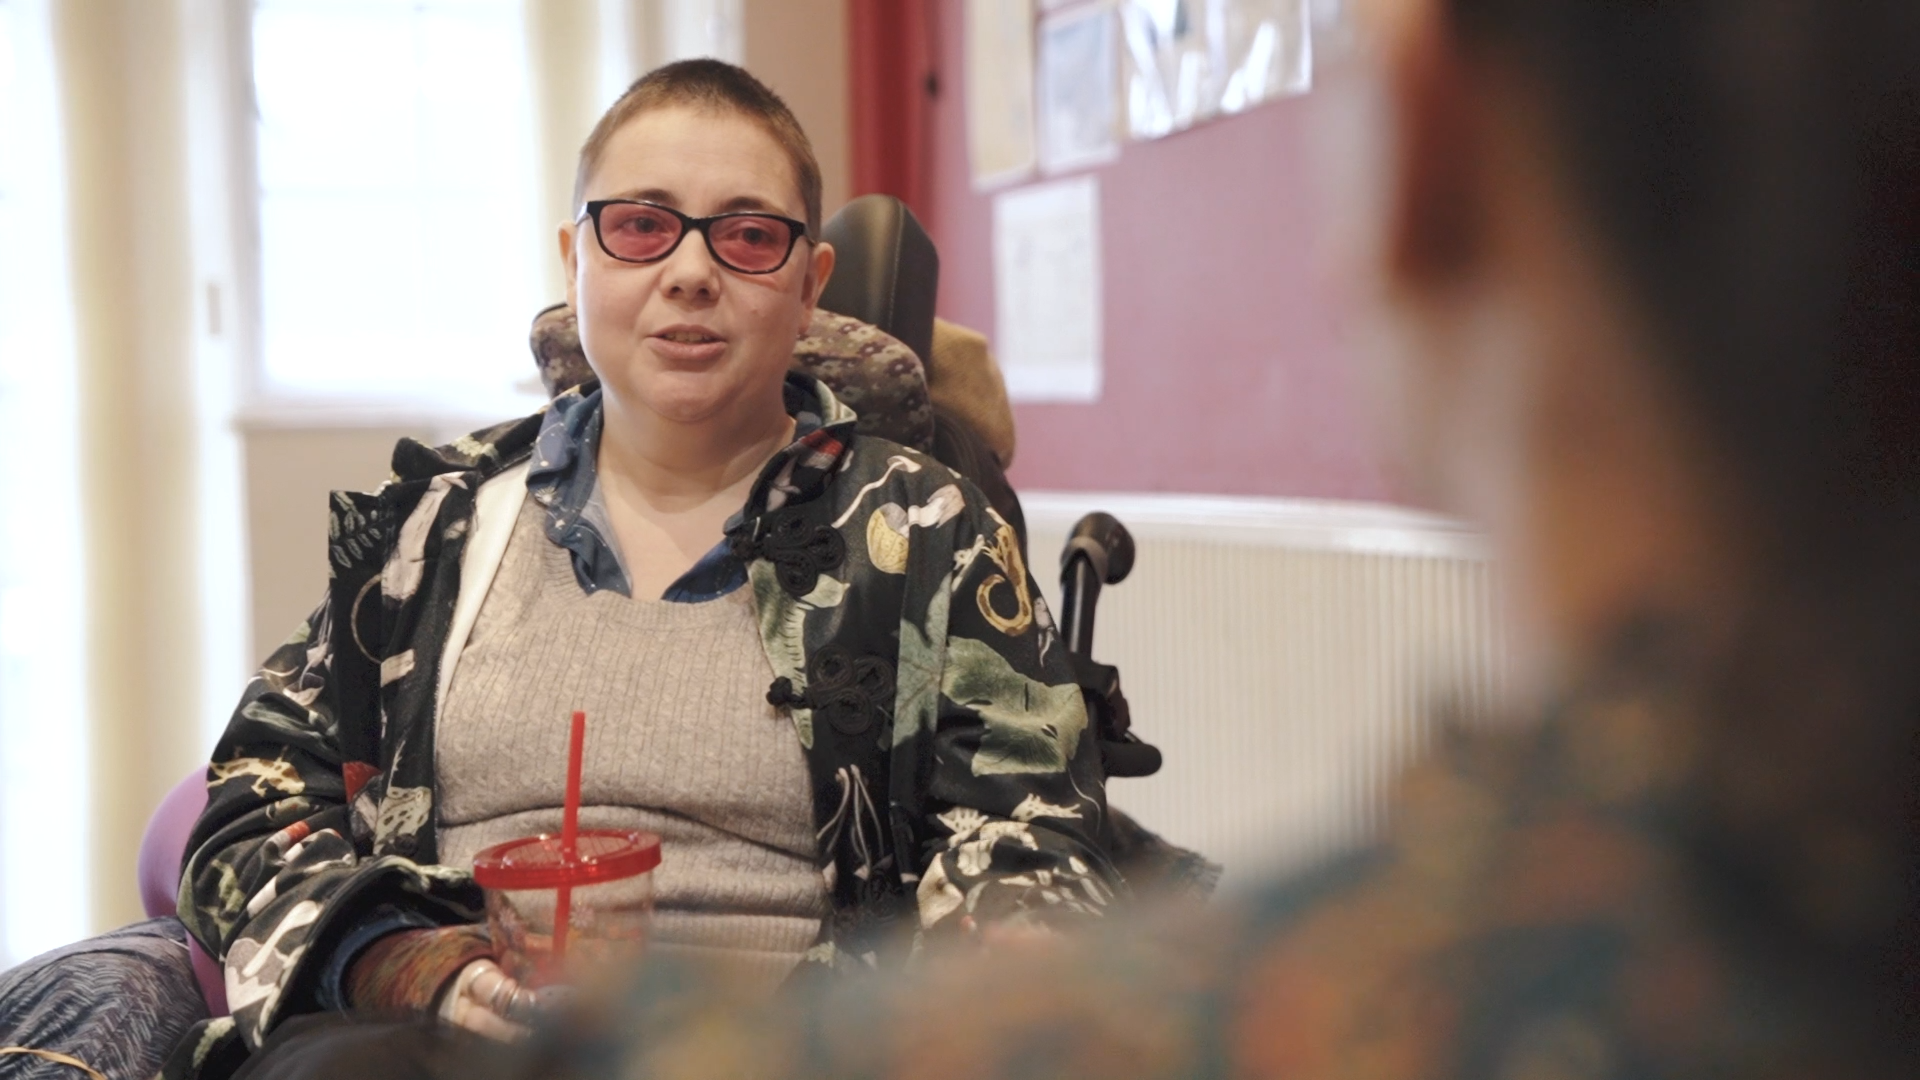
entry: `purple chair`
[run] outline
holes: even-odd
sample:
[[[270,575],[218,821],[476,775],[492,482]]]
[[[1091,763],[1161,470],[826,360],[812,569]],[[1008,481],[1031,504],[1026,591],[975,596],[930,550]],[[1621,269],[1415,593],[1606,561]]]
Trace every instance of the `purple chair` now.
[[[207,803],[206,771],[202,769],[192,772],[167,794],[151,818],[141,843],[137,861],[137,878],[143,907],[149,919],[177,914],[177,894],[189,833]],[[194,973],[212,1017],[228,1014],[222,966],[189,936],[189,949]]]

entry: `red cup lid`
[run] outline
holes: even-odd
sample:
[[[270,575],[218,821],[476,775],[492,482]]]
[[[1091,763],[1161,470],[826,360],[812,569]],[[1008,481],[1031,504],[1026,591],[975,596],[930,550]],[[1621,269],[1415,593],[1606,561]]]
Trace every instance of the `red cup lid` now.
[[[582,830],[577,834],[576,853],[572,861],[565,858],[560,837],[551,833],[511,840],[482,850],[475,858],[473,877],[482,888],[512,890],[540,889],[587,885],[632,877],[655,869],[661,861],[659,836],[647,832],[612,830]]]

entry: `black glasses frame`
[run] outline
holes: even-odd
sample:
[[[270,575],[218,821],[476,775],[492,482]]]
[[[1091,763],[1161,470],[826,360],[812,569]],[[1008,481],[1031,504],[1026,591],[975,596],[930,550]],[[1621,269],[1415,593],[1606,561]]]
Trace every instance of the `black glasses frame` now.
[[[793,250],[801,239],[811,240],[806,223],[779,215],[758,211],[737,211],[696,218],[683,213],[671,207],[648,201],[628,199],[605,199],[586,202],[575,221],[592,218],[597,243],[608,256],[622,262],[648,265],[669,258],[689,234],[697,230],[702,236],[711,257],[720,265],[740,274],[761,275],[778,272],[790,261]],[[601,231],[601,212],[610,205],[628,205],[643,206],[669,213],[681,223],[682,230],[665,251],[654,257],[646,259],[627,258],[614,253],[608,246]],[[738,267],[721,256],[714,247],[709,227],[717,222],[746,217],[767,219],[783,223],[790,228],[789,246],[778,264],[765,270],[751,270]]]

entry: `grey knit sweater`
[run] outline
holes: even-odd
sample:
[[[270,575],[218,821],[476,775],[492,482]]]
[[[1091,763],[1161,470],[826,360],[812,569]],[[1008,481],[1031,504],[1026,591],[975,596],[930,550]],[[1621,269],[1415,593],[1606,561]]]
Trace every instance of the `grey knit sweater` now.
[[[559,829],[570,711],[586,710],[582,827],[644,829],[661,834],[663,863],[656,873],[655,949],[716,953],[773,982],[784,976],[815,938],[830,903],[817,871],[809,776],[792,724],[764,700],[771,678],[748,589],[700,605],[630,598],[605,590],[587,596],[576,582],[567,552],[544,537],[542,506],[528,499],[454,675],[435,734],[441,860],[468,867],[477,851],[505,839]]]

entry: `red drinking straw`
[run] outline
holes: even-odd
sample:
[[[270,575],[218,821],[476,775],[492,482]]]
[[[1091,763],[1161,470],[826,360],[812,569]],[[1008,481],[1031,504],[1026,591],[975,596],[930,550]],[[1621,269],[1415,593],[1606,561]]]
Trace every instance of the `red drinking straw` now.
[[[571,718],[568,769],[563,809],[561,843],[563,864],[570,869],[577,861],[578,820],[581,797],[585,715],[583,711],[574,711]],[[571,885],[562,884],[558,889],[551,956],[556,966],[565,956],[570,927]]]

